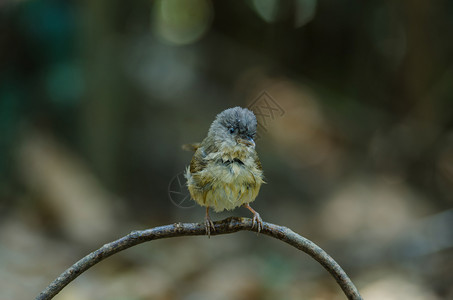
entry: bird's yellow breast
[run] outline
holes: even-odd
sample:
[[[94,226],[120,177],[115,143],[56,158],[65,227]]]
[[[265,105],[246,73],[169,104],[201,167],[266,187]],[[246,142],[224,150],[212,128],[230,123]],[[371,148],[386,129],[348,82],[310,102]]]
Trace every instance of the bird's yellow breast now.
[[[188,187],[192,197],[199,205],[212,207],[216,211],[230,210],[247,203],[254,201],[258,194],[261,184],[264,182],[262,178],[262,172],[251,158],[247,158],[243,161],[225,160],[215,162],[211,161],[203,170],[192,174],[188,168],[186,175],[188,182]]]

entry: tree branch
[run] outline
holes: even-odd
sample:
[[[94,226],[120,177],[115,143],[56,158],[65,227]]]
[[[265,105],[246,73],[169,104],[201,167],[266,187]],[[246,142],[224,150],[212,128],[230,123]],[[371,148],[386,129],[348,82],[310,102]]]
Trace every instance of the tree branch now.
[[[205,225],[200,223],[176,223],[171,225],[167,225],[141,231],[134,231],[127,235],[113,242],[106,244],[97,250],[89,254],[77,262],[65,271],[57,278],[36,297],[35,300],[51,299],[72,281],[88,269],[109,256],[136,245],[149,241],[165,238],[184,236],[190,236],[205,235]],[[321,248],[309,240],[297,234],[291,230],[285,227],[263,222],[264,226],[261,233],[283,241],[308,254],[322,265],[335,279],[340,286],[347,298],[356,300],[362,299],[357,289],[342,268]],[[220,221],[214,222],[215,230],[210,235],[218,235],[232,233],[244,230],[253,231],[257,231],[252,226],[252,220],[248,218],[242,218],[232,217]]]

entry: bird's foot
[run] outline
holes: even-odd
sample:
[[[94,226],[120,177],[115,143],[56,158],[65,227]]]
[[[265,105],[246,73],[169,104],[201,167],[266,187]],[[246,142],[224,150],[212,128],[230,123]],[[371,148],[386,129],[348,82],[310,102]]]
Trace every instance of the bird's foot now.
[[[215,231],[215,227],[214,224],[210,218],[206,218],[205,222],[206,234],[210,239],[211,229],[213,230],[211,231]]]
[[[213,230],[211,231],[215,231],[215,227],[214,224],[209,215],[209,208],[207,208],[206,213],[205,224],[206,232],[206,236],[207,234],[210,239],[211,229]]]
[[[259,213],[257,212],[247,204],[243,205],[252,212],[254,216],[253,215],[252,224],[252,230],[256,226],[258,234],[263,228],[263,222],[262,218],[261,218]]]
[[[252,229],[256,226],[258,234],[263,228],[263,223],[262,219],[259,214],[260,213],[255,212],[252,221]]]

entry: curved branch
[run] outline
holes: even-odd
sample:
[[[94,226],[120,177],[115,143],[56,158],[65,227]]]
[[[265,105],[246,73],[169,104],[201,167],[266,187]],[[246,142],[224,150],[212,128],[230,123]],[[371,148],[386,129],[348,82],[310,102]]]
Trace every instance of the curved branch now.
[[[88,269],[109,256],[136,245],[149,241],[165,238],[184,236],[206,235],[205,225],[200,223],[174,223],[176,224],[162,226],[140,231],[134,231],[127,235],[113,242],[106,244],[97,250],[89,254],[77,262],[65,271],[38,295],[35,299],[38,300],[51,299],[72,281]],[[357,289],[342,268],[321,248],[309,240],[297,234],[291,230],[285,227],[263,222],[264,226],[261,233],[283,241],[306,253],[319,262],[335,279],[347,297],[355,300],[362,299]],[[220,221],[214,222],[215,230],[210,235],[216,235],[232,233],[244,230],[253,231],[257,231],[252,226],[252,220],[248,218],[242,218],[232,217]]]

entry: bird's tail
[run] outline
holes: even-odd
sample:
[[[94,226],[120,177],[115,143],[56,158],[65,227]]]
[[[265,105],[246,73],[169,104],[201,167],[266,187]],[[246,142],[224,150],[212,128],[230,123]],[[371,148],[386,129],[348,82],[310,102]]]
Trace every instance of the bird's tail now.
[[[201,143],[194,143],[192,144],[184,144],[182,145],[182,149],[186,151],[192,151],[194,152],[200,147]]]

